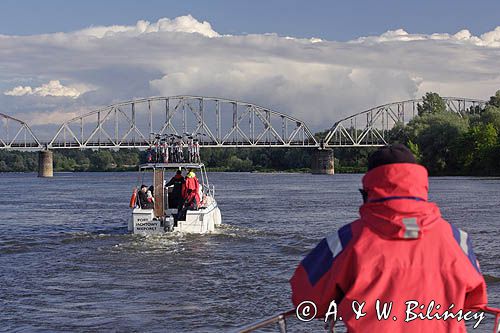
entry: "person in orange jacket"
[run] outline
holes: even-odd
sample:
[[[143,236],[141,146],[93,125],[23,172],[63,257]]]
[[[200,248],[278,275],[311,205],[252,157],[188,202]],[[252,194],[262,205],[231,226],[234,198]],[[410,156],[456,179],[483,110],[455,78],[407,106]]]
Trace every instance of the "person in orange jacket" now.
[[[186,199],[188,194],[186,190],[191,189],[196,197],[196,200],[198,204],[200,203],[199,188],[199,182],[195,174],[191,168],[185,177],[185,181],[183,189],[183,198]]]
[[[471,236],[444,220],[437,205],[428,201],[428,176],[426,168],[418,164],[410,151],[404,145],[392,145],[380,149],[370,156],[368,163],[368,171],[362,178],[364,202],[360,209],[360,218],[323,239],[300,263],[290,281],[293,304],[297,307],[303,302],[313,302],[317,309],[317,317],[325,316],[336,308],[349,332],[466,332],[464,320],[436,318],[448,311],[455,313],[481,309],[487,304],[486,285],[472,247]],[[384,305],[391,310],[387,319],[377,317]],[[360,317],[358,311],[363,303]]]

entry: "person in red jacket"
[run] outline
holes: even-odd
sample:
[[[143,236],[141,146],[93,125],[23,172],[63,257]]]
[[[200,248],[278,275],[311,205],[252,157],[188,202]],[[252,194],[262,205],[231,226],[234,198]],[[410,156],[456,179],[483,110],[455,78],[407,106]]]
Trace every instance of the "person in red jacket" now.
[[[362,179],[364,204],[360,207],[360,218],[323,239],[300,263],[291,279],[292,301],[296,307],[306,301],[314,303],[317,308],[316,318],[320,318],[332,312],[333,300],[338,312],[349,332],[465,332],[464,320],[451,317],[436,319],[447,311],[456,314],[479,309],[487,304],[486,286],[468,234],[444,220],[437,205],[428,201],[428,171],[416,162],[410,151],[404,145],[394,145],[381,148],[369,157],[368,171]],[[384,306],[391,312],[389,316],[378,318]]]
[[[190,188],[196,197],[196,200],[198,204],[200,203],[199,188],[199,182],[195,174],[192,169],[190,169],[185,178],[185,182],[182,191],[184,200],[185,199],[186,199],[188,195],[188,191]]]

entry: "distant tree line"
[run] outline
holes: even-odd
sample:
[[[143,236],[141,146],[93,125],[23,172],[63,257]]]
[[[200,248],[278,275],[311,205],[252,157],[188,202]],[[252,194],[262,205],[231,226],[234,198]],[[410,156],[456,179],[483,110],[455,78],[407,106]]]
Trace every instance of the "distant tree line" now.
[[[312,151],[300,148],[294,149],[278,148],[274,149],[256,148],[201,148],[201,159],[211,171],[309,171],[311,160]],[[54,171],[121,171],[136,170],[138,165],[146,162],[146,153],[137,149],[125,149],[117,151],[105,149],[95,151],[91,150],[70,150],[54,150]],[[0,151],[0,172],[33,172],[38,170],[38,156],[37,152],[5,151]]]
[[[136,170],[141,158],[145,159],[145,153],[136,149],[113,151],[106,149],[94,151],[92,150],[54,150],[54,171],[117,171]],[[26,172],[37,171],[38,165],[38,152],[4,151],[0,151],[0,172],[7,172],[11,171],[18,172]]]
[[[406,144],[413,152],[419,161],[428,168],[431,175],[500,175],[500,91],[497,91],[483,108],[476,107],[463,116],[447,111],[445,102],[437,93],[427,93],[423,98],[423,102],[418,105],[418,115],[405,126],[398,124],[388,133],[390,142],[398,142]],[[211,171],[285,171],[308,172],[310,168],[313,149],[302,148],[201,148],[201,159]],[[146,152],[135,149],[127,149],[116,151],[105,149],[96,151],[90,150],[55,150],[54,155],[54,171],[119,171],[136,170],[138,164],[146,162]],[[376,148],[345,148],[335,150],[335,172],[365,172],[369,155]],[[38,163],[38,154],[33,152],[0,151],[0,172],[16,171],[21,172],[37,171]],[[327,131],[314,134],[318,140],[325,137]]]

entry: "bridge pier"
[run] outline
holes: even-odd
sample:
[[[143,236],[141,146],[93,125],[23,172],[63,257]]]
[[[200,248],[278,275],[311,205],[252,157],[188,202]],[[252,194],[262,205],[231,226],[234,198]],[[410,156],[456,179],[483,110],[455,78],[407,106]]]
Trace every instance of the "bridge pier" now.
[[[311,164],[311,174],[325,174],[334,175],[334,157],[332,149],[319,149],[314,151],[312,158]]]
[[[43,151],[39,151],[38,166],[38,177],[42,177],[46,178],[53,177],[53,152],[49,150],[41,150]]]

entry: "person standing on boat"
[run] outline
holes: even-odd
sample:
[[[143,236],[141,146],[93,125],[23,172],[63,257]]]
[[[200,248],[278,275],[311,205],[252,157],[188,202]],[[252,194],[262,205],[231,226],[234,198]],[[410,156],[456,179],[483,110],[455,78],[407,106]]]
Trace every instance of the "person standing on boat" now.
[[[187,197],[185,201],[184,206],[187,210],[197,210],[199,202],[197,198],[197,194],[193,191],[190,189],[188,189],[187,192]]]
[[[196,197],[197,203],[201,202],[200,201],[199,190],[199,182],[195,174],[191,168],[185,178],[185,186],[183,190],[183,198],[187,198],[188,192],[186,192],[190,189],[193,191]]]
[[[183,201],[182,190],[185,183],[185,179],[182,175],[182,171],[178,169],[176,173],[165,186],[168,187],[173,185],[173,189],[170,197],[171,201],[169,205],[172,208],[177,208],[181,205]]]
[[[186,197],[183,203],[182,209],[178,211],[178,220],[185,220],[186,218],[187,210],[197,210],[198,208],[199,202],[197,199],[196,191],[195,193],[192,189],[187,189],[187,192]]]
[[[314,303],[317,308],[317,317],[323,317],[332,310],[332,300],[349,332],[466,332],[464,321],[454,319],[421,319],[413,315],[425,316],[426,312],[443,314],[447,310],[452,312],[478,310],[487,304],[486,286],[468,234],[444,220],[437,205],[428,201],[428,176],[426,168],[418,164],[410,151],[404,145],[394,145],[381,148],[370,156],[368,162],[368,171],[362,179],[363,204],[360,208],[360,218],[323,239],[300,263],[291,279],[292,300],[299,312],[301,303],[306,301]],[[377,315],[391,303],[390,317],[380,319]],[[356,318],[356,310],[360,310],[366,315]]]

